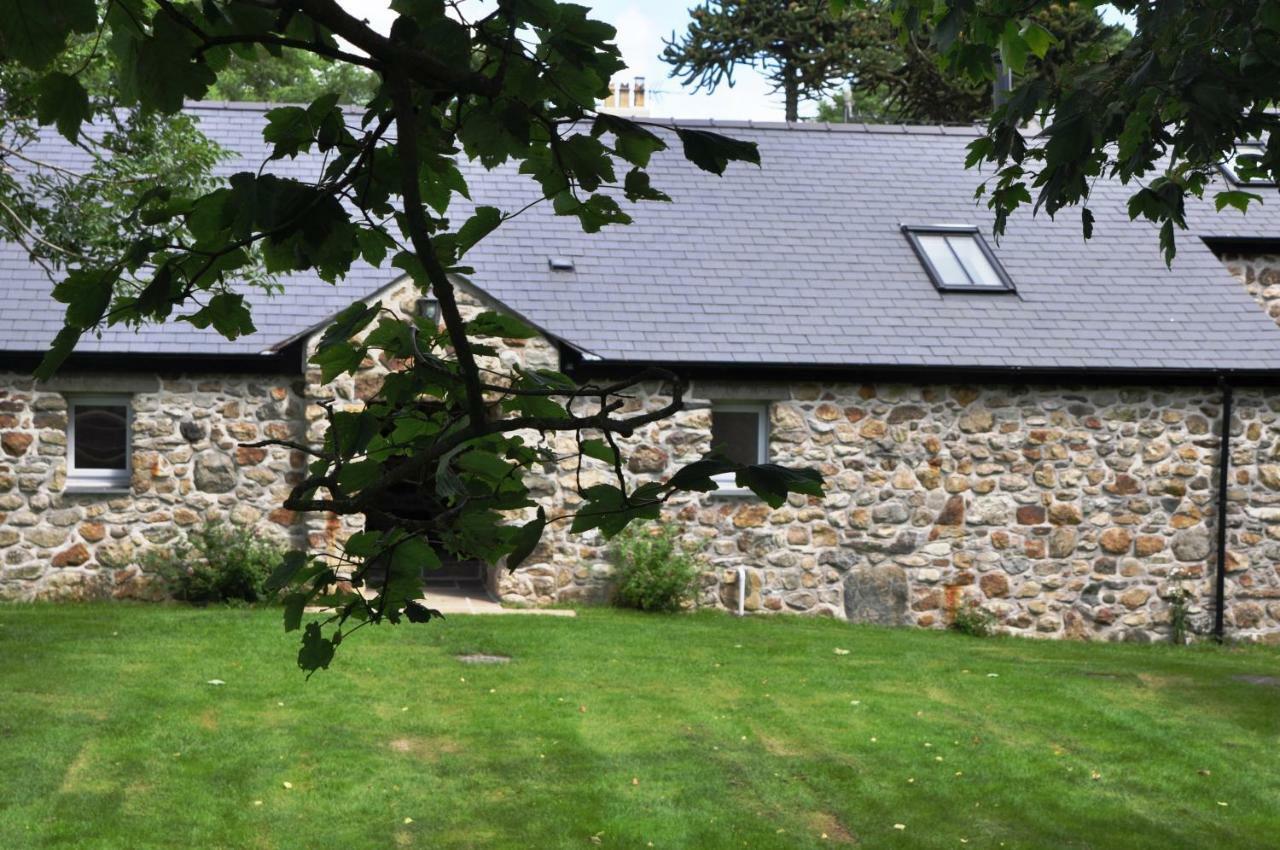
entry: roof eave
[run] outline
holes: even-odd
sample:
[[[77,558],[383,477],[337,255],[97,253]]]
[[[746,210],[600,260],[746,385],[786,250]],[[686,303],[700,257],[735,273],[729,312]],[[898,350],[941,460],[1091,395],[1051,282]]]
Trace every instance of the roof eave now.
[[[688,379],[799,381],[887,382],[933,384],[968,383],[1020,384],[1090,384],[1144,386],[1205,386],[1225,382],[1239,386],[1280,386],[1280,369],[1196,368],[1149,368],[1078,366],[1050,367],[961,365],[832,364],[705,362],[600,359],[596,360],[574,360],[565,364],[566,373],[580,379],[613,376],[657,366]]]
[[[298,375],[302,373],[302,362],[297,345],[263,353],[204,353],[194,352],[174,353],[152,352],[73,352],[60,368],[60,372],[116,372],[173,374],[218,373],[280,375]],[[39,351],[0,351],[0,370],[31,373],[38,366],[45,354]]]

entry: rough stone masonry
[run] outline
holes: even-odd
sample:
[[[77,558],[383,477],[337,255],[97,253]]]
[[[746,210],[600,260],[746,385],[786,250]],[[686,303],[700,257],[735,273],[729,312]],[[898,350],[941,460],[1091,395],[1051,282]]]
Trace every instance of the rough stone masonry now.
[[[746,569],[748,611],[812,613],[874,623],[943,627],[957,606],[974,602],[997,616],[1003,631],[1034,636],[1153,640],[1168,634],[1172,594],[1185,588],[1193,627],[1204,633],[1211,613],[1221,397],[1214,388],[968,385],[695,383],[690,409],[627,440],[628,474],[636,481],[665,476],[710,448],[710,404],[743,399],[768,403],[770,459],[822,469],[829,491],[824,499],[795,497],[778,510],[747,498],[698,493],[669,506],[705,564],[699,605],[736,607],[738,567]],[[153,375],[69,376],[39,388],[21,374],[0,375],[0,598],[15,599],[156,595],[138,561],[146,548],[170,544],[205,520],[216,519],[318,549],[336,546],[360,525],[358,519],[294,515],[279,506],[305,466],[305,456],[285,448],[244,448],[240,443],[271,437],[315,443],[324,437],[322,401],[356,407],[375,392],[389,364],[369,361],[359,374],[322,387],[317,376]],[[1280,392],[1238,387],[1231,429],[1226,616],[1232,636],[1280,642]],[[67,397],[84,390],[128,392],[134,400],[133,477],[128,492],[107,495],[66,493]],[[506,603],[533,604],[606,598],[612,570],[605,540],[569,536],[560,523],[521,571],[491,570],[490,586]],[[532,483],[554,511],[573,510],[575,465],[567,462]],[[549,341],[501,341],[501,361],[554,368],[557,356]],[[1238,262],[1231,266],[1265,306],[1280,296],[1272,265]],[[395,310],[411,312],[415,294],[401,285],[381,296]],[[631,401],[633,407],[662,403],[664,388],[654,385]],[[591,461],[583,472],[588,484],[610,473]],[[494,306],[471,292],[468,310]]]

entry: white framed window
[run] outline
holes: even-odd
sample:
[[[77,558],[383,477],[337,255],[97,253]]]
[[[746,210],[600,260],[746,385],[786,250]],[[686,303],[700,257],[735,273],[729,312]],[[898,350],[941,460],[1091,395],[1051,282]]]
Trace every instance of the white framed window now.
[[[711,448],[735,462],[742,464],[760,464],[768,461],[768,405],[762,404],[714,403],[711,409]],[[740,495],[751,494],[750,490],[737,486],[735,472],[713,476],[718,488],[715,492],[724,495]]]
[[[131,443],[132,419],[131,398],[127,395],[104,395],[76,394],[68,396],[67,489],[82,491],[108,491],[129,489],[131,477]]]

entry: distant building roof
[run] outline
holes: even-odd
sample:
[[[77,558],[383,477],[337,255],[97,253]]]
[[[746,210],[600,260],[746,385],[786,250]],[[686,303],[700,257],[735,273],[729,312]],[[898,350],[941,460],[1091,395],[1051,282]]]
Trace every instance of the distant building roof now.
[[[817,366],[1187,370],[1280,368],[1280,331],[1197,236],[1280,238],[1280,203],[1254,208],[1246,217],[1197,204],[1171,270],[1162,263],[1152,225],[1127,219],[1128,187],[1100,179],[1094,190],[1095,236],[1083,242],[1077,212],[1050,218],[1017,213],[1000,243],[987,239],[1017,292],[939,292],[901,230],[902,224],[973,224],[989,234],[993,217],[973,193],[983,174],[963,168],[965,145],[976,135],[970,128],[695,122],[759,144],[763,167],[734,164],[723,178],[699,171],[674,148],[653,158],[652,181],[674,202],[626,205],[636,221],[589,235],[542,204],[500,227],[467,256],[475,285],[589,356],[610,361]],[[111,331],[82,343],[82,351],[227,354],[266,351],[394,280],[400,273],[361,265],[338,287],[300,276],[287,279],[283,296],[253,298],[257,335],[234,342],[175,323],[150,329]],[[60,326],[62,307],[50,300],[48,279],[15,246],[0,246],[0,271],[7,295],[0,327],[0,351],[41,351]],[[203,131],[237,156],[218,169],[226,173],[258,167],[265,157],[261,104],[203,104],[191,107]],[[537,185],[508,166],[489,172],[466,166],[474,200],[512,211],[536,197]],[[319,157],[273,163],[274,170],[296,176],[315,176]],[[71,149],[49,134],[37,156],[64,159]],[[553,269],[549,259],[572,260],[572,271]]]

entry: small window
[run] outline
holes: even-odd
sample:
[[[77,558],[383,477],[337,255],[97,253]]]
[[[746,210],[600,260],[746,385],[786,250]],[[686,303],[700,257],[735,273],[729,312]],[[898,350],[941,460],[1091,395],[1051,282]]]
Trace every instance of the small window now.
[[[1231,156],[1220,166],[1224,174],[1230,182],[1238,186],[1269,187],[1275,185],[1274,181],[1265,175],[1255,178],[1251,177],[1247,179],[1241,177],[1239,172],[1242,166],[1256,167],[1260,158],[1264,153],[1264,148],[1257,144],[1242,144],[1237,146]]]
[[[68,425],[68,488],[75,490],[116,490],[129,488],[131,475],[131,422],[130,399],[126,396],[86,396],[77,395],[69,398]]]
[[[729,404],[715,404],[711,412],[711,447],[731,460],[744,465],[765,463],[768,459],[767,405]],[[743,494],[751,492],[737,486],[734,472],[715,476],[719,493]]]
[[[902,230],[928,272],[936,288],[942,291],[993,292],[1014,292],[1014,285],[974,226],[916,226],[904,225]]]

